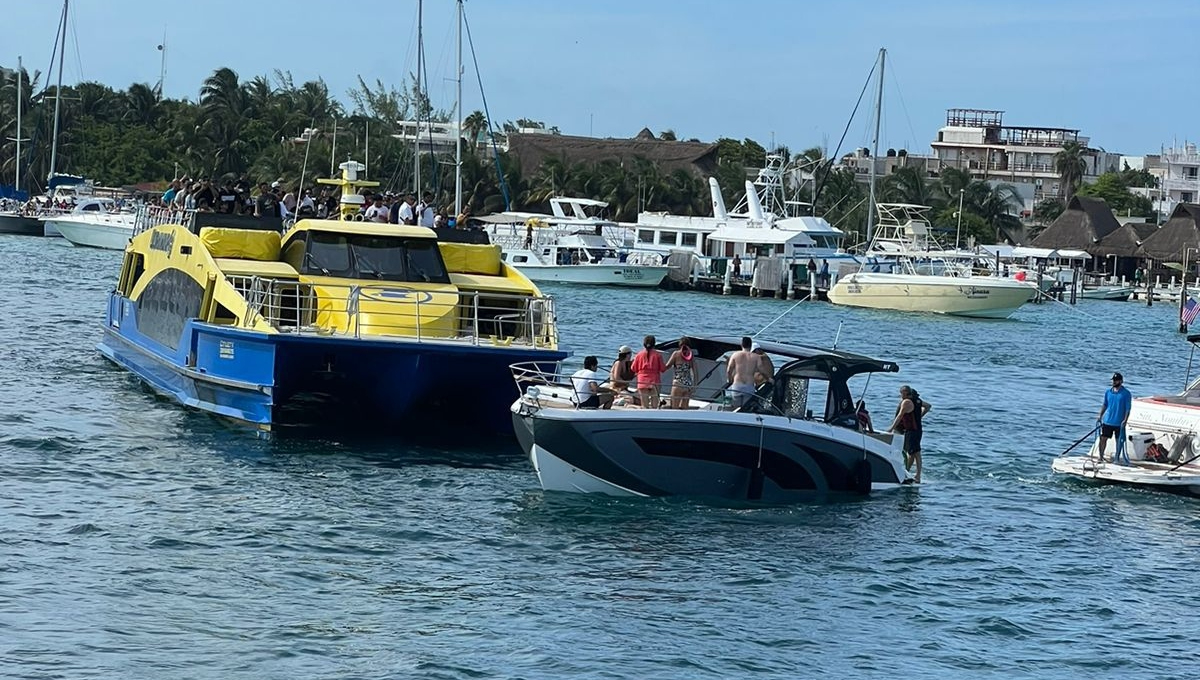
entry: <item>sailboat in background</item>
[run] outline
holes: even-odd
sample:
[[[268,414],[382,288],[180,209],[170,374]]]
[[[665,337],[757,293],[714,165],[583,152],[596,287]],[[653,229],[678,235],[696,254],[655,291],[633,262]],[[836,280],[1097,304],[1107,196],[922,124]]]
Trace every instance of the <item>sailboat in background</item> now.
[[[42,225],[35,216],[26,213],[23,195],[20,189],[21,173],[21,143],[28,140],[22,139],[23,77],[23,66],[21,57],[18,57],[16,77],[16,131],[13,140],[16,144],[15,163],[14,198],[14,207],[8,210],[0,211],[0,233],[38,236],[42,235]]]
[[[50,167],[47,179],[46,199],[50,214],[40,216],[44,236],[61,236],[52,221],[47,221],[47,217],[53,218],[63,211],[60,206],[66,205],[68,209],[73,206],[77,197],[91,193],[90,186],[82,176],[70,175],[57,172],[57,157],[61,116],[62,82],[67,26],[69,11],[69,0],[64,0],[60,21],[59,36],[56,45],[58,63],[51,149]]]

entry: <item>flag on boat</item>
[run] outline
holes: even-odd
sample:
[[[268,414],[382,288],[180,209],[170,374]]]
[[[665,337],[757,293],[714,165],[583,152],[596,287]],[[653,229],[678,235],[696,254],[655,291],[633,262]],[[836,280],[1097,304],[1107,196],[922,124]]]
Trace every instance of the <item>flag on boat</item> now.
[[[1189,296],[1182,309],[1181,318],[1182,323],[1190,326],[1200,312],[1200,303],[1197,302],[1195,298]]]

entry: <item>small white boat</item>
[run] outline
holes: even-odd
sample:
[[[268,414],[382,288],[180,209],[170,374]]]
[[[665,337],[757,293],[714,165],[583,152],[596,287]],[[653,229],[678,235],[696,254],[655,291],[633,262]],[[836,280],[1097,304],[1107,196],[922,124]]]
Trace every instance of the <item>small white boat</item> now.
[[[116,211],[114,200],[105,198],[89,198],[78,203],[72,212],[47,218],[44,222],[47,231],[53,229],[64,238],[76,246],[116,250],[124,250],[133,236],[136,218],[136,214]]]
[[[1200,495],[1200,466],[1189,464],[1184,465],[1157,463],[1141,460],[1131,460],[1129,465],[1101,462],[1097,457],[1080,455],[1056,458],[1052,463],[1054,473],[1065,474],[1095,482],[1123,484],[1186,494]]]
[[[1131,286],[1122,286],[1108,285],[1094,288],[1082,288],[1079,295],[1083,299],[1109,300],[1116,301],[1127,301],[1132,295],[1135,289]]]
[[[1061,455],[1052,462],[1052,471],[1091,481],[1124,484],[1200,496],[1200,378],[1194,381],[1184,380],[1189,386],[1179,395],[1141,397],[1133,399],[1122,441],[1128,460],[1122,455],[1120,463],[1114,462],[1113,457],[1117,442],[1110,443],[1104,459],[1099,456],[1099,443],[1094,434],[1090,450],[1084,455]],[[1200,334],[1187,336],[1194,353]]]

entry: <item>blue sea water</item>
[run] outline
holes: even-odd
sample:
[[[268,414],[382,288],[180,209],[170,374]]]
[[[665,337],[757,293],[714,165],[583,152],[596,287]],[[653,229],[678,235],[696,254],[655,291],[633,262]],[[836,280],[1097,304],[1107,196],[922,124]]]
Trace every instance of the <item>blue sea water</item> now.
[[[512,441],[448,444],[435,432],[405,432],[392,439],[282,437],[267,441],[155,397],[94,352],[105,294],[116,278],[120,254],[72,248],[61,240],[0,237],[0,676],[27,678],[783,678],[814,677],[1195,678],[1200,672],[1195,574],[1200,573],[1200,521],[1192,499],[1113,487],[1093,487],[1051,476],[1049,460],[1091,427],[1110,373],[1119,369],[1136,395],[1180,390],[1189,357],[1171,306],[1093,301],[1025,306],[1009,321],[977,321],[689,293],[555,287],[563,341],[578,354],[607,355],[647,333],[752,333],[774,321],[760,337],[823,344],[895,360],[902,370],[861,386],[878,423],[888,420],[899,383],[913,384],[928,401],[925,485],[859,501],[771,508],[726,508],[686,499],[635,501],[544,494]]]

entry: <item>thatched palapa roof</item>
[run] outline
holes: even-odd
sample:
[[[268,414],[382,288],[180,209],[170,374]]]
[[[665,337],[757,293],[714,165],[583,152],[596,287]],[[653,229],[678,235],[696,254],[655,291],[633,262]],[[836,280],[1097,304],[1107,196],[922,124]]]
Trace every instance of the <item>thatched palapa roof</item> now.
[[[1099,242],[1111,233],[1119,229],[1120,225],[1103,199],[1081,196],[1074,196],[1062,214],[1036,237],[1030,245],[1038,248],[1083,250],[1096,256],[1096,248]]]
[[[647,130],[643,130],[637,137],[630,139],[598,138],[556,134],[534,133],[510,133],[508,137],[509,151],[520,160],[523,173],[535,172],[547,157],[563,158],[568,164],[580,163],[593,164],[603,161],[612,160],[625,164],[639,157],[656,164],[662,172],[668,173],[678,169],[684,169],[699,176],[711,176],[717,169],[717,145],[711,143],[667,141],[657,139]]]
[[[1139,251],[1140,256],[1164,262],[1182,262],[1186,259],[1195,263],[1200,255],[1200,232],[1197,225],[1200,220],[1200,204],[1182,203],[1176,206],[1169,219],[1156,231],[1144,240]]]
[[[1098,244],[1088,252],[1097,257],[1141,257],[1139,250],[1142,242],[1159,229],[1156,225],[1145,223],[1129,223],[1123,225],[1100,240]]]

